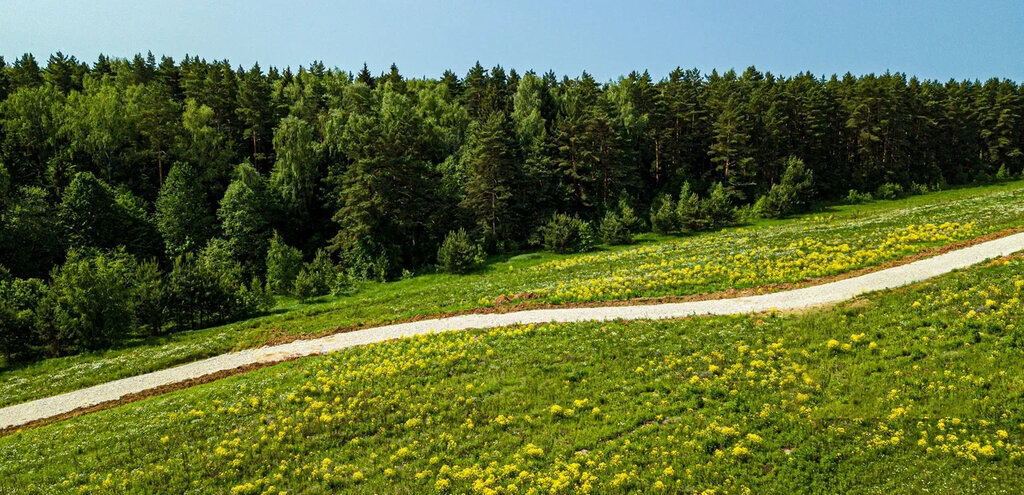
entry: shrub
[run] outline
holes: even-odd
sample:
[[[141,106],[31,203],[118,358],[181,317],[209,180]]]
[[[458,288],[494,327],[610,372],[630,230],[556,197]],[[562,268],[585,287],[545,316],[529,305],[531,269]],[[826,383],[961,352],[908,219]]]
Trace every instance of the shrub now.
[[[866,192],[862,193],[854,189],[850,189],[846,197],[846,202],[850,204],[857,204],[870,201],[874,199],[871,193]]]
[[[894,183],[887,182],[878,187],[875,192],[874,196],[879,199],[889,200],[896,199],[902,196],[903,190],[901,185]]]
[[[676,231],[678,222],[676,208],[670,195],[660,195],[652,205],[650,220],[652,229],[655,233],[662,234],[667,234]]]
[[[331,293],[335,286],[338,272],[325,250],[321,249],[317,253],[312,262],[306,264],[296,277],[293,289],[293,295],[303,301]]]
[[[197,255],[186,253],[176,258],[165,288],[167,309],[177,328],[200,328],[234,319],[239,319],[268,311],[275,303],[268,283],[264,284],[254,276],[246,286],[243,267],[234,258],[228,243],[221,239],[214,239]]]
[[[270,242],[266,260],[266,277],[272,291],[278,294],[286,294],[292,291],[295,280],[302,268],[302,255],[299,250],[285,244],[282,238],[275,232]]]
[[[484,255],[482,247],[472,241],[465,229],[459,229],[448,234],[438,249],[437,258],[438,266],[444,271],[451,273],[465,273],[480,265],[484,260]]]
[[[641,219],[636,214],[635,209],[634,209],[625,195],[623,195],[620,199],[618,206],[618,213],[621,220],[630,233],[635,234],[640,233],[643,227]]]
[[[47,287],[40,279],[9,279],[0,276],[0,352],[7,361],[26,358],[33,354],[34,334],[36,313],[40,300],[44,297]]]
[[[806,208],[808,199],[812,192],[812,173],[807,169],[802,161],[794,157],[789,157],[781,182],[772,186],[760,208],[763,215],[772,218],[781,218]]]
[[[683,186],[680,193],[680,198],[676,207],[676,219],[680,230],[687,231],[691,231],[698,230],[700,226],[699,218],[700,208],[700,200],[697,194],[691,190],[691,185],[687,182]]]
[[[633,242],[633,235],[628,226],[621,216],[615,210],[608,210],[600,225],[600,230],[602,241],[608,245],[613,245],[628,244]]]
[[[43,325],[49,328],[42,332],[47,335],[52,354],[57,355],[84,350],[101,349],[131,334],[136,317],[137,299],[133,282],[137,268],[136,260],[122,250],[107,254],[92,250],[84,251],[71,250],[67,262],[52,273],[50,286],[40,306]]]
[[[541,228],[541,237],[546,250],[556,253],[565,253],[584,252],[594,248],[594,233],[591,225],[575,216],[557,213]]]
[[[734,208],[728,195],[721,183],[716,183],[712,188],[708,197],[701,202],[701,219],[705,227],[711,230],[716,230],[734,224],[736,216],[736,209]]]
[[[294,281],[292,293],[295,297],[304,302],[316,296],[315,283],[311,274],[304,269],[297,275]]]
[[[275,303],[275,298],[268,284],[262,283],[259,278],[253,277],[249,284],[240,286],[235,298],[236,302],[234,309],[234,317],[238,319],[249,317],[259,314],[265,313],[272,309]]]

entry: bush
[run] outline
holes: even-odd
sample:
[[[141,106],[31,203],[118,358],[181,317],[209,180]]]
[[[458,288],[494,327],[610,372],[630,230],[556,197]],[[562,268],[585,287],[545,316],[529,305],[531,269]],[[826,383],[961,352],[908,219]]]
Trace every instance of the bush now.
[[[618,206],[618,213],[621,220],[631,234],[635,234],[640,233],[643,227],[641,219],[636,214],[634,209],[625,195],[623,195],[620,199]]]
[[[325,250],[321,249],[317,253],[313,261],[305,265],[296,277],[293,291],[293,295],[303,301],[331,293],[335,286],[338,272]]]
[[[52,273],[50,287],[40,305],[41,319],[52,355],[104,348],[129,335],[136,320],[137,296],[133,282],[137,269],[136,261],[122,250],[107,254],[92,250],[86,251],[71,250],[67,262]]]
[[[794,157],[789,157],[781,182],[772,186],[763,203],[760,207],[760,213],[771,218],[780,218],[802,210],[807,207],[809,197],[812,193],[812,173],[807,169],[802,161]]]
[[[243,281],[243,267],[234,259],[229,244],[219,238],[210,241],[199,255],[187,253],[176,258],[165,288],[167,310],[178,329],[199,328],[235,319],[245,318],[267,311],[273,307],[274,299],[268,283],[264,284],[254,276],[247,286]]]
[[[292,291],[295,280],[303,266],[301,252],[297,249],[287,245],[275,231],[270,243],[266,259],[266,277],[272,291],[278,294],[286,294]]]
[[[854,189],[850,189],[846,197],[846,202],[850,204],[857,204],[871,201],[874,199],[871,193],[866,192],[862,193]]]
[[[600,230],[602,241],[608,245],[614,245],[629,244],[633,242],[633,235],[628,226],[621,216],[615,210],[609,210],[606,214],[600,225]]]
[[[890,200],[897,199],[902,196],[903,190],[901,185],[894,183],[888,183],[888,182],[878,187],[875,192],[874,197],[885,200]]]
[[[451,273],[466,273],[484,262],[484,253],[482,247],[472,241],[465,229],[459,229],[448,234],[438,249],[437,258],[438,266],[444,271]]]
[[[729,197],[721,183],[716,183],[712,188],[708,197],[701,202],[701,218],[702,222],[707,229],[714,230],[720,229],[735,223],[736,214],[736,210],[733,206]]]
[[[652,229],[655,233],[662,234],[668,234],[676,231],[678,222],[676,208],[670,195],[661,195],[656,199],[652,205],[650,220]]]
[[[590,223],[582,220],[575,216],[557,213],[541,228],[541,237],[546,250],[556,253],[567,253],[584,252],[593,249],[595,238],[593,228]]]
[[[44,297],[47,287],[40,279],[9,279],[0,276],[0,353],[9,361],[31,357],[33,353],[34,336],[36,313],[40,300]]]
[[[316,296],[315,289],[315,283],[310,274],[304,268],[297,276],[294,282],[292,293],[295,297],[304,302]]]
[[[685,231],[694,231],[699,229],[700,225],[699,217],[700,211],[700,200],[697,194],[691,190],[691,185],[687,182],[683,186],[680,193],[680,198],[676,207],[676,219],[679,229]]]
[[[272,309],[276,302],[273,294],[268,284],[262,283],[259,278],[253,277],[249,284],[240,286],[235,298],[236,302],[234,314],[235,318],[240,319],[253,316],[259,314],[265,313]]]

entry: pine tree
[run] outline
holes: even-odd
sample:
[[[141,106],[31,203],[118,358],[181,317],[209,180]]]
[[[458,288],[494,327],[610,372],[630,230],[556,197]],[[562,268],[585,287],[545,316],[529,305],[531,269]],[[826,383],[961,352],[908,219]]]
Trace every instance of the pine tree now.
[[[240,82],[237,94],[237,104],[236,113],[243,129],[242,136],[249,149],[247,154],[257,169],[261,169],[264,161],[267,157],[266,143],[270,138],[272,126],[271,89],[269,82],[264,76],[257,63],[244,76]]]
[[[514,229],[517,215],[513,210],[513,197],[518,176],[513,144],[507,118],[501,112],[494,112],[477,128],[470,140],[469,151],[466,158],[468,173],[465,197],[461,204],[471,215],[486,238],[499,242],[510,240],[514,235]]]

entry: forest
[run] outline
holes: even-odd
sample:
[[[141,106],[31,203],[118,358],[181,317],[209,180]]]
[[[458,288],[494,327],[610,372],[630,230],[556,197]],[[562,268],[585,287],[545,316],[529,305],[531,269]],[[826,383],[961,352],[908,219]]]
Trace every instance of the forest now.
[[[585,72],[575,77],[473,66],[463,77],[449,70],[436,79],[404,78],[394,64],[386,73],[329,69],[318,61],[297,70],[240,66],[188,56],[179,62],[150,53],[129,59],[102,57],[90,64],[57,52],[42,64],[30,53],[0,67],[0,353],[10,360],[56,356],[112,346],[127,339],[213,325],[269,311],[277,293],[306,298],[328,293],[345,294],[361,279],[392,280],[425,270],[469,271],[487,255],[541,248],[563,253],[629,241],[636,232],[678,233],[721,228],[746,218],[786,216],[815,202],[857,201],[1019,176],[1024,168],[1024,88],[1007,79],[938,82],[897,73],[781,76],[748,68],[741,73],[677,69],[659,80],[641,71],[602,84]]]

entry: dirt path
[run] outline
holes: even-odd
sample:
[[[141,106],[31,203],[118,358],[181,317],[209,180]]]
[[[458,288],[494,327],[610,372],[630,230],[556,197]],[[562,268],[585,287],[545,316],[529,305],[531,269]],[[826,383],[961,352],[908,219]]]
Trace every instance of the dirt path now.
[[[925,259],[855,277],[793,290],[734,298],[647,305],[542,309],[490,314],[472,314],[389,325],[225,354],[167,369],[122,379],[55,396],[15,405],[0,409],[0,431],[40,424],[93,411],[173,389],[209,381],[271,363],[327,353],[356,346],[427,333],[532,323],[607,320],[665,319],[701,315],[718,315],[795,310],[845,301],[866,293],[908,285],[994,258],[1008,255],[1024,249],[1024,233],[1018,233]]]

